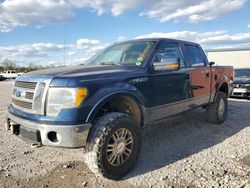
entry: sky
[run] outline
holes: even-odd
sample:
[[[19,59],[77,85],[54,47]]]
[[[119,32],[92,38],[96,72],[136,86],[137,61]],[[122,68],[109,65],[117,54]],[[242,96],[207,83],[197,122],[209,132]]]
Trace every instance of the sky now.
[[[169,0],[0,0],[0,62],[7,58],[19,65],[26,66],[30,64],[41,65],[73,65],[82,63],[100,50],[115,42],[136,38],[161,37],[180,39],[200,43],[204,49],[222,48],[243,47],[250,47],[250,4],[249,0],[177,0],[173,1]]]

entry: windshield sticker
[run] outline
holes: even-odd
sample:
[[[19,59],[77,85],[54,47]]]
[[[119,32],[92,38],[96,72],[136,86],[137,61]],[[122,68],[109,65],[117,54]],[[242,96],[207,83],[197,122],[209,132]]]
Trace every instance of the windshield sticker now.
[[[138,66],[140,66],[142,64],[141,61],[137,61],[135,64]]]

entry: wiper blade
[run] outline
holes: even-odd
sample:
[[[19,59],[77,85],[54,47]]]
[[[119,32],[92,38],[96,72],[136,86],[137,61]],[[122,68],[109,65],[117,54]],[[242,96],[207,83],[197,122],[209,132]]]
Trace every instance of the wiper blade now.
[[[118,65],[113,62],[101,62],[100,65]]]

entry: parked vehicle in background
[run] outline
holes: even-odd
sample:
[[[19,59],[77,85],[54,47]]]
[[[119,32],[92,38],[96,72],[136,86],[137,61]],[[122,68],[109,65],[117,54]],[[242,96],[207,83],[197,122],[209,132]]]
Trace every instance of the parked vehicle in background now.
[[[14,70],[8,70],[6,71],[2,72],[4,73],[0,73],[0,76],[1,74],[4,78],[9,79],[14,79],[19,76],[23,74],[22,73],[18,73]]]
[[[232,95],[232,97],[234,97],[249,98],[250,100],[250,68],[243,68],[239,69],[235,69],[235,74],[234,87]]]
[[[84,65],[31,72],[18,77],[14,85],[12,96],[12,104],[8,107],[6,129],[11,130],[13,134],[37,144],[72,148],[85,146],[85,161],[92,172],[110,179],[118,179],[129,173],[136,163],[140,150],[140,135],[141,127],[154,124],[172,115],[200,107],[206,108],[206,121],[217,124],[223,123],[227,117],[228,105],[227,99],[231,94],[233,87],[234,72],[232,66],[214,66],[213,62],[208,62],[207,58],[200,45],[194,43],[170,39],[157,39],[159,38],[126,41],[112,45],[96,55]]]
[[[2,76],[0,72],[0,81],[2,81],[6,79],[7,78],[3,77],[3,74]]]

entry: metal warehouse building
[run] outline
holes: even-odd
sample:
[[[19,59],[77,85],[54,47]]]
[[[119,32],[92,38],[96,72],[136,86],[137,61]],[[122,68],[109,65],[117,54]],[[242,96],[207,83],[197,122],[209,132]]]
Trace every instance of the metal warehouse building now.
[[[216,65],[231,65],[235,67],[233,68],[249,68],[250,66],[250,47],[248,48],[230,48],[220,49],[206,50],[206,53],[209,61],[212,61],[216,63]]]

